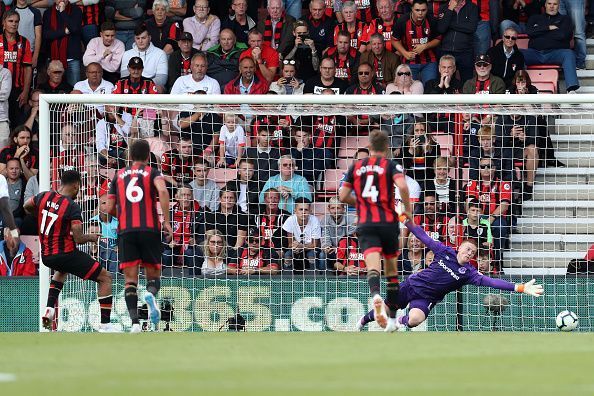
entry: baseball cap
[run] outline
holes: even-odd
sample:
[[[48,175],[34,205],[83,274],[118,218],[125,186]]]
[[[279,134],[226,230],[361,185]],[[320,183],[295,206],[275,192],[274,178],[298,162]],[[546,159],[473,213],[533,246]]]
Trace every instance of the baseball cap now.
[[[180,40],[186,40],[194,42],[193,41],[193,37],[191,33],[189,32],[180,32],[182,33],[178,34],[177,38],[178,42]]]
[[[64,72],[65,70],[63,65],[61,61],[59,60],[53,60],[48,64],[47,71],[49,72],[53,72],[57,71]]]
[[[491,64],[491,60],[488,54],[482,54],[480,55],[479,55],[475,58],[475,62],[474,63],[476,64],[480,62]]]
[[[139,57],[133,57],[129,60],[128,65],[128,67],[133,68],[143,68],[143,62],[141,58]]]

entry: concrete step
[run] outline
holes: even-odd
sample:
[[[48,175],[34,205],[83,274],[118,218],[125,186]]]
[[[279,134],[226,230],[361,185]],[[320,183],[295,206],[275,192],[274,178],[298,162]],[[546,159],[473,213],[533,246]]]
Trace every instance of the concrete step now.
[[[554,128],[551,129],[551,137],[559,135],[576,135],[576,136],[594,133],[594,122],[592,118],[588,118],[584,115],[578,114],[573,114],[569,116],[572,118],[558,118],[554,120]]]
[[[585,168],[594,167],[594,151],[566,151],[556,153],[556,158],[560,161],[564,163],[568,167],[581,167]]]
[[[580,86],[582,87],[589,86],[594,86],[594,70],[577,70],[577,74]]]
[[[580,201],[534,200],[527,201],[522,204],[522,210],[523,218],[542,218],[546,217],[551,218],[594,218],[594,201],[584,200]]]
[[[551,139],[554,145],[555,151],[594,151],[594,134],[587,132],[591,131],[586,131],[578,130],[571,134],[561,135],[551,135]]]
[[[585,252],[580,253],[574,252],[522,252],[506,251],[503,256],[503,263],[504,267],[519,268],[528,269],[533,268],[537,269],[548,268],[566,268],[570,260],[577,258],[582,258],[585,256]]]
[[[534,190],[533,199],[542,201],[547,200],[594,200],[594,184],[590,185],[572,184],[560,185],[554,185],[534,184]]]
[[[537,217],[531,218],[523,217],[518,219],[517,227],[517,231],[522,234],[594,234],[594,218],[567,218],[545,217]]]
[[[581,234],[577,235],[553,234],[516,234],[511,235],[511,250],[515,252],[577,252],[584,254],[594,242],[594,235]]]
[[[586,65],[587,69],[594,69],[594,47],[588,50],[593,52],[589,52],[586,56]]]
[[[568,168],[540,168],[537,170],[536,181],[537,184],[548,184],[546,185],[555,184],[586,184],[594,180],[594,168],[566,167]]]

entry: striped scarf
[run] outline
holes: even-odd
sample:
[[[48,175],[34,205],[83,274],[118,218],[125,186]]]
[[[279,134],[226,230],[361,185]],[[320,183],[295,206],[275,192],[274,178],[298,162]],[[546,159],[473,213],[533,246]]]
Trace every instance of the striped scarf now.
[[[267,16],[265,22],[264,37],[264,42],[268,44],[275,49],[277,48],[280,42],[282,29],[285,18],[285,14],[284,11],[279,21],[276,23],[274,31],[274,45],[272,45],[273,33],[271,16]]]
[[[61,38],[56,39],[51,42],[51,60],[60,60],[66,70],[68,66],[67,61],[67,52],[69,41],[69,35],[65,35]],[[50,20],[50,29],[56,31],[63,30],[64,26],[60,26],[58,20],[58,13],[56,7],[52,5],[51,9]],[[71,6],[68,2],[65,9],[63,12],[70,14],[71,12]]]

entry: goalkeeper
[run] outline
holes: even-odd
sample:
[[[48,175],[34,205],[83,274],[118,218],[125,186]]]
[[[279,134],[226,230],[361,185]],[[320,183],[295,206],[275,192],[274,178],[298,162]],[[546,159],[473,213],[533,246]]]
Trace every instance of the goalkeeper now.
[[[478,286],[486,286],[502,290],[515,291],[537,297],[543,294],[543,286],[535,284],[534,278],[525,284],[515,284],[499,279],[493,279],[478,272],[469,262],[476,254],[478,245],[472,240],[466,240],[461,243],[457,252],[452,248],[432,239],[422,228],[410,220],[406,220],[405,226],[435,254],[434,259],[430,266],[421,272],[412,275],[402,282],[398,299],[398,307],[403,308],[409,305],[408,314],[389,319],[384,331],[392,332],[401,328],[413,328],[425,321],[433,307],[449,293],[465,285],[470,284]],[[373,310],[361,318],[357,325],[359,331],[368,323],[375,320]],[[411,219],[410,213],[406,213],[407,219]]]

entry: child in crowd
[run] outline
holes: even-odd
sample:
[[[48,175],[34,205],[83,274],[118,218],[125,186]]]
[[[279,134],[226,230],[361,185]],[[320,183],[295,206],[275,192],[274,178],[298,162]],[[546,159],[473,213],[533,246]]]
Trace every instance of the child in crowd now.
[[[237,121],[237,116],[233,114],[225,114],[223,118],[224,124],[221,128],[220,132],[219,141],[220,146],[219,151],[219,160],[217,163],[217,167],[223,167],[227,166],[237,168],[242,158],[246,144],[245,132],[242,126]]]

